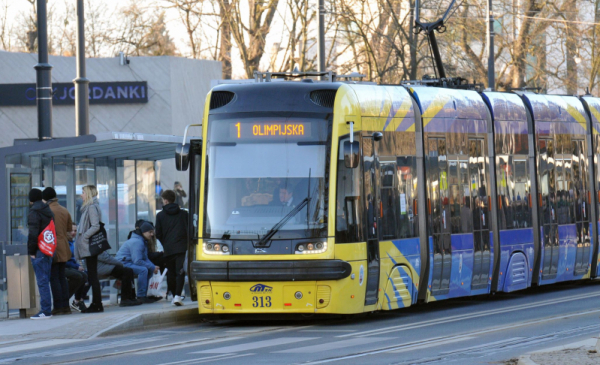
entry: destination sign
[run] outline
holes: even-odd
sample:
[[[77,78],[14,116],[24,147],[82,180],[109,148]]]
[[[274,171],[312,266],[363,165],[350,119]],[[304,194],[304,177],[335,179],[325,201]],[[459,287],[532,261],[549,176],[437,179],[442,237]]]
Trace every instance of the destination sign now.
[[[269,123],[244,123],[238,122],[231,125],[230,134],[231,137],[237,139],[251,139],[265,137],[279,137],[283,138],[290,137],[311,137],[311,123],[291,122],[283,122],[279,123],[275,122]]]

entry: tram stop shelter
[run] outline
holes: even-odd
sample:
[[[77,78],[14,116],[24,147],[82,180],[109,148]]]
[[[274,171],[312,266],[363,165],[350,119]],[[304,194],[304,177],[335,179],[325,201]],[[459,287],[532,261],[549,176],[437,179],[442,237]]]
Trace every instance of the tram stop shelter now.
[[[75,223],[79,221],[82,202],[80,196],[83,186],[91,184],[97,186],[103,222],[112,247],[110,252],[115,253],[126,239],[137,219],[146,219],[154,222],[156,213],[162,206],[160,191],[173,187],[173,181],[178,180],[185,184],[185,179],[176,172],[174,158],[176,145],[182,142],[181,136],[118,132],[104,132],[96,134],[45,141],[31,140],[16,140],[13,146],[0,148],[0,159],[5,167],[0,168],[0,255],[0,318],[4,311],[8,316],[9,299],[6,293],[12,279],[14,284],[23,289],[24,301],[29,296],[27,283],[14,283],[21,279],[13,272],[7,272],[7,261],[10,267],[10,256],[27,256],[27,217],[29,209],[28,191],[32,188],[44,188],[50,186],[55,188],[60,204],[68,209]],[[10,294],[14,304],[14,294]]]

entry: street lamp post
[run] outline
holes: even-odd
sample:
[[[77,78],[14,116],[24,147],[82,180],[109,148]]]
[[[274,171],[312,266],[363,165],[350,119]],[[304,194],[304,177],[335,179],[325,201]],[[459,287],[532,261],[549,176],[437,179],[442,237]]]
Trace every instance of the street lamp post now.
[[[487,34],[488,46],[488,88],[494,91],[495,87],[495,70],[494,47],[494,18],[492,8],[492,0],[488,0],[488,30]]]
[[[325,64],[325,30],[324,17],[325,13],[324,4],[324,0],[319,0],[318,5],[318,72],[324,72],[326,67]]]
[[[77,78],[72,81],[75,83],[76,105],[76,136],[89,135],[89,79],[86,78],[85,51],[85,39],[84,16],[84,0],[77,0],[77,54],[76,58],[77,68]]]
[[[52,139],[52,100],[53,94],[52,89],[51,72],[52,66],[48,62],[48,47],[47,24],[47,5],[46,0],[37,0],[37,17],[38,39],[38,63],[34,67],[36,70],[36,91],[38,115],[38,138],[40,141]]]

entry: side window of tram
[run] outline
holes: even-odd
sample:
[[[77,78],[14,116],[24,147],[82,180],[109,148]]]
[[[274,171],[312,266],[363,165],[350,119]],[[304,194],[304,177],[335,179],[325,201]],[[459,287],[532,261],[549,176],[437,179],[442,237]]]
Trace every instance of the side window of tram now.
[[[364,239],[362,220],[362,210],[360,205],[362,200],[361,187],[361,168],[345,168],[343,146],[344,142],[350,140],[346,138],[340,141],[339,157],[338,157],[336,213],[336,242],[343,243],[362,242]]]
[[[516,155],[510,156],[504,155],[498,157],[497,172],[498,210],[498,215],[499,225],[501,230],[526,228],[531,226],[530,219],[531,214],[529,204],[529,181],[526,155]]]
[[[397,199],[399,203],[397,207],[398,216],[399,238],[410,238],[418,236],[417,201],[416,170],[416,158],[412,156],[402,156],[397,158],[397,167],[396,169],[398,185],[397,189],[398,193]]]
[[[410,141],[414,141],[414,135],[401,132],[384,132],[384,138],[377,143],[378,150],[379,172],[379,194],[381,201],[379,208],[380,220],[380,234],[382,240],[409,238],[418,236],[416,204],[417,200],[416,187],[416,150],[410,146]]]
[[[397,199],[395,195],[396,177],[396,162],[384,161],[388,158],[381,157],[380,173],[381,175],[380,179],[381,183],[380,189],[381,203],[382,204],[381,211],[381,233],[382,239],[393,239],[398,237],[396,230],[398,228],[396,215],[397,211],[396,206]]]
[[[572,188],[574,196],[572,202],[572,222],[586,222],[589,220],[587,202],[587,173],[585,170],[586,163],[585,162],[586,157],[585,154],[585,142],[580,140],[578,141],[572,141],[571,146],[573,159],[572,166],[573,177],[572,181],[574,186]]]
[[[365,192],[364,206],[366,217],[367,226],[366,227],[367,233],[366,231],[367,238],[377,238],[377,225],[378,211],[380,207],[378,203],[375,188],[376,178],[375,171],[376,171],[373,139],[369,138],[364,138],[362,148],[363,156],[363,180]]]

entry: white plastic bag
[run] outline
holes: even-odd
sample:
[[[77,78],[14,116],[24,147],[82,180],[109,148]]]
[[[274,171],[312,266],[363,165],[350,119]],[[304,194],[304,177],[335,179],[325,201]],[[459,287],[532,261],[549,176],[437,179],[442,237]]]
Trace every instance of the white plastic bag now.
[[[161,275],[160,270],[158,274],[153,274],[148,284],[148,289],[147,296],[150,297],[154,296],[165,297],[166,293],[161,291],[161,285],[167,273],[167,269],[165,267],[165,269]]]

